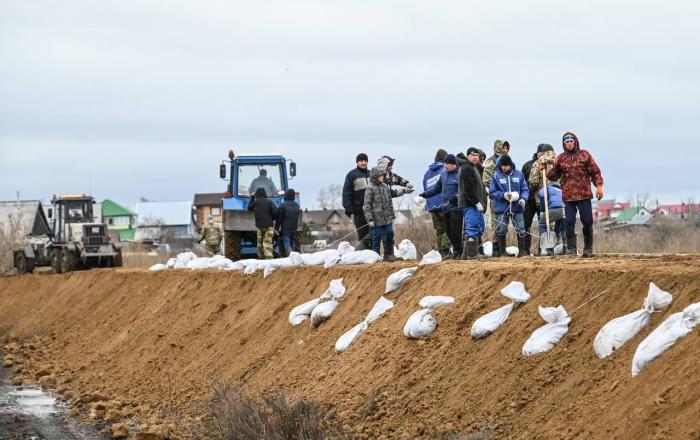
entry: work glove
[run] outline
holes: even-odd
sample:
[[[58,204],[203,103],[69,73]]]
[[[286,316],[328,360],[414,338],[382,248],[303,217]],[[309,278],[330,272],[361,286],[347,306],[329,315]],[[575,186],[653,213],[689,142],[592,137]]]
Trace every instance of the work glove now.
[[[519,199],[520,198],[519,193],[514,191],[510,193],[510,202],[517,202]]]
[[[413,185],[409,184],[404,188],[404,192],[405,194],[409,194],[415,191]]]
[[[604,196],[603,188],[602,185],[598,185],[596,191],[596,198],[599,200],[601,200]]]
[[[505,192],[503,196],[503,197],[505,200],[510,202],[511,200],[511,193],[509,192]]]
[[[524,199],[520,199],[518,202],[519,206],[524,209],[526,204],[526,201]]]
[[[409,183],[406,184],[406,189],[411,191],[412,193],[415,189],[413,184],[409,182]]]
[[[370,228],[374,228],[374,225],[375,227],[374,221],[368,221],[367,223],[369,227]]]
[[[429,198],[428,197],[426,193],[424,192],[422,193],[421,193],[417,196],[424,199],[425,199]]]
[[[478,202],[476,205],[477,210],[482,213],[484,212],[484,208],[481,202]]]
[[[352,211],[348,210],[345,210],[345,212],[346,216],[351,218],[352,216]]]

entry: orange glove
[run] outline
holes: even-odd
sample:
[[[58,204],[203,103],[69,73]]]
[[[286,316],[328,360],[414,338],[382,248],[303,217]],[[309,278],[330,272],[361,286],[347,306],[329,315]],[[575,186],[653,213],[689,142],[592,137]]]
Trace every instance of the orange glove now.
[[[604,196],[603,188],[602,185],[598,185],[596,191],[596,198],[599,200],[601,200]]]
[[[539,168],[540,170],[544,170],[546,168],[546,164],[544,162],[540,162],[539,164]]]

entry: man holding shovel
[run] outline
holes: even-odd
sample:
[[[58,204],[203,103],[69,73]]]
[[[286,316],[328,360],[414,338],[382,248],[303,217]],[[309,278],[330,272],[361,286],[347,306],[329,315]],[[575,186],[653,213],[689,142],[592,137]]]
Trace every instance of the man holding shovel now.
[[[575,231],[576,215],[577,211],[583,225],[584,245],[583,257],[593,257],[593,221],[591,201],[592,197],[591,184],[596,186],[596,198],[599,200],[603,198],[603,179],[599,168],[589,152],[581,149],[578,138],[571,132],[566,132],[563,137],[564,152],[558,155],[551,169],[545,174],[549,180],[560,180],[565,209],[567,249],[568,255],[577,255],[577,241]]]

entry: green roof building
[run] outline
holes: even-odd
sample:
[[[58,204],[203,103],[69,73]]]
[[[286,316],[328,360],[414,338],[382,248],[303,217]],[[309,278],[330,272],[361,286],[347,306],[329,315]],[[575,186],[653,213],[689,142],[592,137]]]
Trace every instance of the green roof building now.
[[[133,240],[135,235],[137,214],[123,206],[109,199],[105,199],[101,204],[101,209],[103,222],[107,224],[109,231],[113,231],[118,233],[120,241]]]

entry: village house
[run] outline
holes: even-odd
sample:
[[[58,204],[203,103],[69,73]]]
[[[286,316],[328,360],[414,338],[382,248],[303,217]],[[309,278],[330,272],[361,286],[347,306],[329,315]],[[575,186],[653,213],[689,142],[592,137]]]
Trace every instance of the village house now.
[[[137,226],[137,214],[118,203],[106,198],[101,204],[101,211],[103,222],[107,224],[110,235],[117,234],[119,241],[129,241],[134,240]]]
[[[223,195],[222,193],[199,193],[194,195],[193,208],[194,206],[195,223],[198,231],[206,224],[209,215],[214,216],[214,222],[220,224],[223,222],[223,207],[222,203]]]

